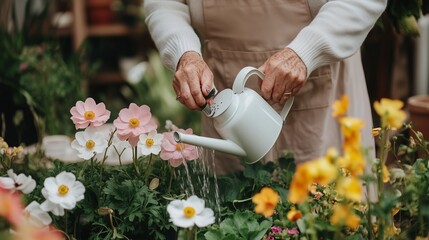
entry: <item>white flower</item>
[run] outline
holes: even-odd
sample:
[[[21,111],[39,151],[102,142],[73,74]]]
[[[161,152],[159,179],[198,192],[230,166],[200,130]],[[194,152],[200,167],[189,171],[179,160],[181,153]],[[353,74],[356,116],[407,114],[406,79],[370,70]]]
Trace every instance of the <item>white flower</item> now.
[[[71,173],[63,171],[55,177],[50,177],[45,179],[44,183],[44,187],[41,192],[46,199],[46,201],[41,204],[41,209],[45,211],[50,211],[54,214],[58,216],[64,215],[64,209],[73,209],[78,201],[84,199],[85,188],[81,182],[77,181],[75,175]]]
[[[25,209],[25,214],[24,214],[30,223],[34,226],[38,228],[42,228],[52,223],[52,219],[50,216],[46,211],[42,210],[39,203],[35,201],[32,201]]]
[[[213,210],[209,208],[205,208],[205,204],[203,199],[198,198],[198,197],[194,195],[185,200],[174,200],[167,206],[167,210],[170,216],[170,221],[172,221],[174,225],[184,228],[189,228],[195,225],[199,227],[205,227],[215,222],[215,219]]]
[[[161,143],[163,138],[163,134],[157,134],[157,130],[153,130],[146,135],[147,134],[141,134],[139,138],[138,146],[141,150],[143,155],[147,155],[152,154],[158,155],[161,150]]]
[[[105,130],[97,129],[97,127],[89,127],[82,131],[75,133],[75,140],[71,144],[72,148],[76,149],[79,153],[78,156],[86,160],[90,159],[96,154],[104,152],[108,145],[108,138]]]
[[[8,189],[12,191],[20,191],[25,194],[31,193],[35,188],[36,187],[36,183],[35,181],[31,176],[27,176],[21,173],[22,174],[16,175],[13,171],[13,169],[8,169],[7,173],[9,177],[0,177],[0,184],[3,188]]]
[[[176,125],[175,126],[171,120],[166,120],[165,129],[167,129],[167,131],[174,131],[178,129],[178,127]]]

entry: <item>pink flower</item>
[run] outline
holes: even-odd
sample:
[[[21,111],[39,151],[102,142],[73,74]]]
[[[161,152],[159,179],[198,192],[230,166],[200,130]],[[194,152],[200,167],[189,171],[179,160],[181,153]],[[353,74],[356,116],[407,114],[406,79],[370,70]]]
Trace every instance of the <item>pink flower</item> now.
[[[119,116],[112,122],[117,129],[117,135],[120,140],[128,140],[133,147],[137,146],[139,140],[139,136],[144,133],[148,133],[152,131],[157,129],[157,125],[152,116],[150,109],[147,105],[138,106],[134,103],[130,103],[129,108],[122,109],[119,113]]]
[[[87,98],[84,102],[78,101],[75,106],[71,108],[70,112],[72,115],[71,119],[75,125],[76,129],[85,128],[91,125],[96,127],[104,124],[110,117],[110,111],[106,110],[105,104],[103,103],[96,104],[93,98]]]
[[[288,229],[287,228],[287,233],[291,235],[299,235],[299,232],[297,228],[295,226],[294,228]]]
[[[177,167],[181,165],[184,160],[194,160],[198,158],[198,152],[196,147],[192,145],[182,143],[178,143],[174,140],[173,133],[175,132],[166,132],[162,141],[161,147],[162,149],[160,154],[160,158],[164,160],[168,160],[172,167]],[[193,134],[192,128],[191,130],[190,128],[186,130],[181,129],[175,130],[182,133]]]
[[[272,228],[271,226],[271,231],[273,234],[277,234],[282,232],[283,229],[281,227],[277,226],[273,226]]]
[[[23,204],[22,204],[20,195],[16,192],[11,192],[5,189],[0,186],[0,216],[4,217],[7,221],[13,225],[17,225],[21,222],[22,216],[22,214],[24,210]]]

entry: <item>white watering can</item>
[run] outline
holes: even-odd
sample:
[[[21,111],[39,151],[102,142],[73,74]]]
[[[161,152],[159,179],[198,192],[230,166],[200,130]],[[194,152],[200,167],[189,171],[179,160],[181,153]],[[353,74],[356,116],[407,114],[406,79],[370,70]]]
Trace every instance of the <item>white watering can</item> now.
[[[177,132],[174,133],[174,138],[176,142],[185,143],[216,150],[238,156],[243,157],[246,163],[251,164],[256,162],[266,155],[275,143],[279,135],[295,98],[290,96],[279,115],[257,92],[244,86],[251,75],[256,75],[263,79],[265,75],[257,69],[252,67],[244,67],[238,74],[235,79],[232,89],[225,89],[217,94],[214,98],[211,106],[211,110],[204,113],[214,119],[214,127],[223,139],[205,137]]]

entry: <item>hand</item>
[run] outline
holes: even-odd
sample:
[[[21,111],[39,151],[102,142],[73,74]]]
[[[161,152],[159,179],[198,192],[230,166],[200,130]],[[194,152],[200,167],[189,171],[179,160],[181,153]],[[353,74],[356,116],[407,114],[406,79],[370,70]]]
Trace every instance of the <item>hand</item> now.
[[[192,110],[200,110],[204,106],[206,102],[205,98],[213,87],[213,74],[207,65],[202,58],[197,52],[190,51],[184,53],[180,59],[178,65],[173,81],[173,87],[177,95],[177,100]]]
[[[265,74],[264,80],[259,82],[262,96],[270,103],[277,103],[284,104],[289,97],[297,94],[306,81],[307,73],[307,69],[304,63],[298,55],[293,50],[286,48],[278,52],[271,56],[259,69]]]

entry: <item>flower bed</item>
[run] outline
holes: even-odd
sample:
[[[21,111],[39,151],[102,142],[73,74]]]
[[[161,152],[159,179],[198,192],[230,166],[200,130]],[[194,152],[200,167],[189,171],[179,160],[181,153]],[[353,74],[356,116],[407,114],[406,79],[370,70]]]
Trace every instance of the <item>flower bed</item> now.
[[[381,127],[373,130],[373,134],[379,141],[380,148],[375,159],[370,158],[360,144],[363,121],[346,115],[348,103],[347,96],[334,103],[333,115],[342,127],[344,138],[342,149],[330,149],[324,156],[297,166],[293,162],[293,155],[287,152],[276,163],[246,165],[243,172],[216,177],[211,171],[213,158],[203,156],[201,149],[185,144],[177,144],[172,137],[174,130],[193,134],[191,129],[180,129],[169,122],[162,133],[148,106],[132,104],[127,108],[122,109],[112,125],[106,124],[111,115],[103,103],[97,103],[91,98],[77,102],[70,112],[77,131],[71,145],[75,149],[80,162],[72,163],[48,158],[40,151],[30,154],[23,154],[23,147],[10,148],[2,139],[0,143],[1,155],[0,202],[1,228],[0,239],[39,239],[40,234],[46,234],[46,239],[255,239],[427,239],[429,226],[429,164],[428,144],[421,133],[414,131],[411,124],[405,122],[406,114],[402,109],[403,103],[397,100],[383,99],[373,105],[381,120]],[[392,134],[394,129],[399,130],[400,134]],[[375,188],[374,195],[368,194]]]

